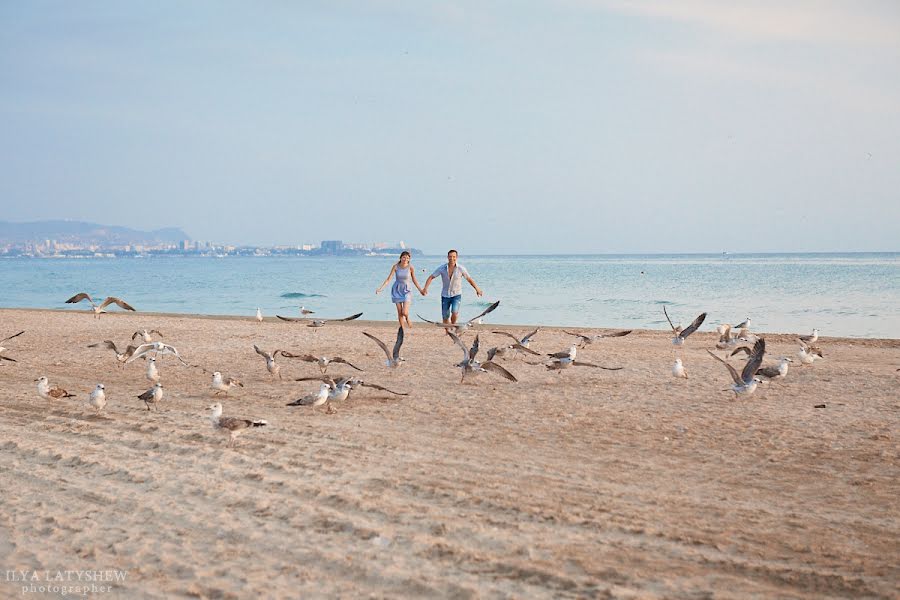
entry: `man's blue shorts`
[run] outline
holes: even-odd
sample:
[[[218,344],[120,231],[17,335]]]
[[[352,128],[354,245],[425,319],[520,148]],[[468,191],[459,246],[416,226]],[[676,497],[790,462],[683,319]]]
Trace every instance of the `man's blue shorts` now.
[[[458,313],[460,308],[461,298],[461,294],[450,297],[441,297],[442,305],[442,317],[445,321],[450,318],[451,313]]]

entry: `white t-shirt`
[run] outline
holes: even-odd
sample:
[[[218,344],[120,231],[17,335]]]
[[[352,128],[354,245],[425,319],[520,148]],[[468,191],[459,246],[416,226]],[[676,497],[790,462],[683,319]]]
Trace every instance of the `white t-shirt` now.
[[[467,270],[461,264],[457,263],[452,277],[449,276],[448,264],[446,263],[436,269],[432,275],[434,277],[440,276],[442,279],[442,297],[449,298],[462,294],[462,280],[469,277]]]

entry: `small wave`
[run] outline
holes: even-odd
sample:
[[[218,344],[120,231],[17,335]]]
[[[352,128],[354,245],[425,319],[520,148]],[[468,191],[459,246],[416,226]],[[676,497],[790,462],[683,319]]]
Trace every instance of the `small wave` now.
[[[294,292],[289,292],[281,294],[280,298],[322,298],[326,297],[325,295],[312,293]]]

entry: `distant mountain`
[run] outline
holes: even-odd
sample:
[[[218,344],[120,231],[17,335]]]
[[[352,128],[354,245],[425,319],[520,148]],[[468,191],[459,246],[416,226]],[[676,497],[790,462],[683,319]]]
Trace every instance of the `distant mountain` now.
[[[78,221],[56,220],[21,223],[0,221],[0,244],[19,244],[49,240],[54,240],[60,243],[79,243],[87,245],[94,244],[102,246],[135,245],[175,244],[181,241],[191,239],[184,231],[178,228],[165,228],[152,231],[140,231],[125,227],[104,225]]]

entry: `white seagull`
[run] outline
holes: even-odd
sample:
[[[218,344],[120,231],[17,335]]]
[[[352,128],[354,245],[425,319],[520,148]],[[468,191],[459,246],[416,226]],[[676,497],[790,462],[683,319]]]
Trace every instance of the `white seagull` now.
[[[520,339],[508,332],[504,331],[493,331],[490,333],[500,335],[504,335],[513,339],[514,343],[519,345],[528,350],[533,337],[539,332],[540,328],[537,328]]]
[[[98,413],[103,410],[107,403],[105,391],[105,386],[102,384],[98,384],[95,389],[91,393],[89,399],[89,403],[95,410]]]
[[[467,348],[457,335],[450,331],[446,332],[451,338],[464,352],[464,357],[462,361],[456,365],[460,368],[462,373],[460,383],[465,380],[466,375],[474,375],[491,371],[513,382],[517,382],[517,378],[500,365],[489,360],[483,363],[479,362],[476,358],[479,350],[479,337],[477,334],[471,348]]]
[[[302,397],[286,405],[289,406],[312,406],[314,409],[324,404],[328,401],[330,389],[330,385],[327,383],[322,383],[318,392],[314,394],[310,394]]]
[[[66,300],[65,303],[77,303],[86,299],[90,302],[95,318],[99,318],[101,314],[106,312],[105,308],[111,304],[115,304],[124,309],[130,311],[135,311],[135,309],[120,298],[114,297],[108,297],[100,304],[98,306],[89,294],[82,292]]]
[[[161,401],[163,394],[163,388],[160,383],[156,383],[154,386],[138,396],[140,400],[144,401],[148,411],[150,411],[151,404],[156,404]]]
[[[246,430],[251,428],[267,426],[268,422],[264,420],[251,420],[232,417],[223,417],[222,414],[223,409],[221,403],[216,402],[207,408],[212,411],[210,417],[211,422],[214,429],[223,433],[229,435],[229,447],[234,446],[238,436]]]
[[[158,341],[149,343],[142,344],[135,349],[131,357],[125,361],[126,364],[130,363],[137,359],[142,357],[151,352],[155,352],[154,357],[159,357],[159,355],[165,355],[169,354],[174,355],[184,366],[190,366],[180,355],[177,349],[173,346]]]
[[[819,334],[819,330],[816,328],[814,328],[811,335],[800,336],[799,339],[803,342],[808,345],[814,344],[818,340]]]
[[[815,361],[824,357],[821,350],[817,347],[810,346],[801,340],[801,346],[798,355],[800,359],[800,363],[803,365],[812,365]]]
[[[682,358],[676,358],[675,362],[673,366],[672,373],[673,377],[680,378],[688,379],[688,376],[682,362]]]
[[[756,342],[748,360],[740,374],[738,374],[734,367],[724,360],[708,350],[707,351],[712,357],[725,365],[734,382],[731,388],[735,393],[737,397],[750,395],[756,390],[757,386],[762,380],[755,376],[762,362],[765,351],[765,343],[764,339],[760,338]]]
[[[396,340],[392,351],[390,351],[385,343],[373,335],[363,331],[362,334],[371,339],[382,349],[386,356],[386,366],[389,368],[394,368],[399,366],[404,360],[400,355],[400,350],[404,340],[404,330],[402,326],[398,328]]]
[[[146,374],[146,378],[152,383],[158,383],[160,380],[160,374],[158,369],[156,365],[156,358],[151,357],[148,362]]]
[[[261,310],[258,306],[256,309],[256,317],[255,317],[257,322],[261,322],[263,321],[263,317],[261,311]]]
[[[162,333],[155,329],[148,330],[146,329],[142,329],[135,332],[132,336],[132,341],[134,341],[139,335],[144,343],[149,343],[154,341],[150,334],[154,333],[158,335],[160,338],[164,337]]]
[[[211,386],[215,390],[215,395],[222,393],[228,394],[228,391],[233,387],[244,387],[241,381],[235,378],[231,377],[224,378],[221,372],[215,370],[212,374],[212,381]]]
[[[410,393],[397,392],[376,384],[368,383],[358,378],[352,378],[344,377],[340,378],[336,381],[326,376],[312,376],[295,379],[297,381],[309,381],[314,380],[323,381],[329,384],[330,389],[329,396],[329,401],[336,400],[344,400],[349,394],[349,392],[358,387],[366,387],[382,391],[401,396],[408,396]]]
[[[762,367],[758,369],[756,374],[770,379],[782,379],[788,374],[789,366],[793,361],[787,357],[782,357],[778,365],[776,366],[772,366]]]
[[[301,305],[299,308],[299,313],[303,316],[311,314],[315,314],[315,311],[310,310]]]
[[[65,390],[57,386],[50,387],[48,380],[46,376],[42,376],[36,380],[37,384],[37,391],[40,397],[44,399],[60,399],[64,398],[75,397],[75,394],[70,394]]]
[[[701,313],[687,328],[682,329],[680,325],[678,326],[673,325],[667,313],[665,306],[663,306],[665,316],[670,325],[675,335],[672,339],[673,345],[680,346],[684,344],[685,340],[688,336],[699,328],[707,316],[707,312]]]
[[[563,351],[546,355],[550,358],[550,362],[543,365],[548,369],[561,371],[572,366],[577,366],[597,368],[608,370],[621,370],[623,367],[605,367],[591,363],[576,360],[578,349],[577,344],[572,344],[568,351]]]
[[[264,358],[266,362],[266,368],[269,373],[282,379],[280,372],[280,365],[275,363],[275,357],[283,351],[279,350],[275,350],[274,352],[270,353],[261,349],[257,345],[253,345],[255,352]]]

